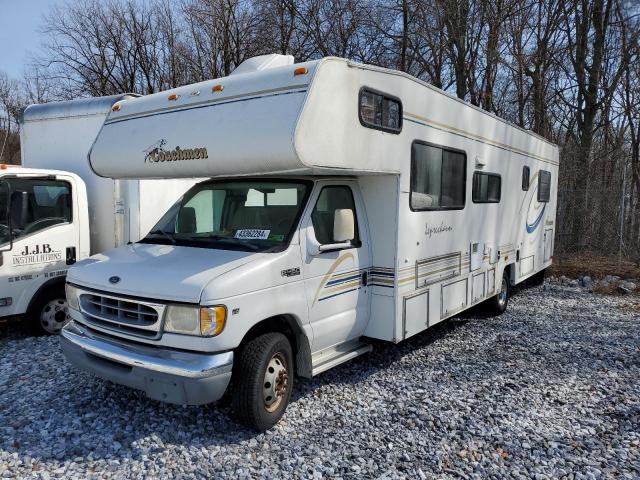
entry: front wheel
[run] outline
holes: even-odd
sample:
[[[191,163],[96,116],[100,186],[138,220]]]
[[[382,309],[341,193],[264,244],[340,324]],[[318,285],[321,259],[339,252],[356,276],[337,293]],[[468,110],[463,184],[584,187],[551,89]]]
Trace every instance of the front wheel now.
[[[54,335],[59,334],[61,330],[70,320],[64,288],[52,288],[41,294],[32,307],[28,314],[27,321],[27,327],[30,333],[37,335]]]
[[[289,402],[293,386],[293,357],[291,345],[286,337],[279,333],[266,333],[251,340],[241,347],[233,376],[231,401],[233,410],[240,423],[260,431],[267,430],[276,424],[282,416]]]
[[[500,285],[500,289],[497,294],[488,301],[488,306],[492,313],[496,315],[500,315],[506,311],[508,305],[510,294],[510,290],[509,279],[505,271],[503,275],[502,280]]]

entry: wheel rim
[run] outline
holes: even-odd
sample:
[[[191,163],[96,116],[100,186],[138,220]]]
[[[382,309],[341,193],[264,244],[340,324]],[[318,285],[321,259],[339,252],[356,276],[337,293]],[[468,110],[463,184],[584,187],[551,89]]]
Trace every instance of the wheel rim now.
[[[282,354],[278,352],[270,359],[265,372],[263,384],[263,400],[265,408],[268,412],[272,412],[278,409],[282,402],[286,394],[289,385],[288,378],[288,373],[286,360]]]
[[[501,308],[505,307],[507,302],[508,286],[507,282],[505,278],[502,279],[501,289],[498,295],[498,303]]]
[[[48,302],[43,308],[40,315],[40,324],[43,330],[50,334],[58,334],[64,326],[70,320],[67,303],[65,299],[55,299]]]

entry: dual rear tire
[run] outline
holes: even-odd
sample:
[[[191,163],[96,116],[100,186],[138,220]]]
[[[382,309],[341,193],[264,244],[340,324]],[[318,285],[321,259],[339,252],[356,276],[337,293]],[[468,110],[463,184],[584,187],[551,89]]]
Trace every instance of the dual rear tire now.
[[[508,304],[511,292],[511,288],[509,278],[506,271],[504,272],[502,278],[499,288],[498,292],[495,296],[488,300],[487,306],[491,314],[496,315],[500,315],[506,311]]]

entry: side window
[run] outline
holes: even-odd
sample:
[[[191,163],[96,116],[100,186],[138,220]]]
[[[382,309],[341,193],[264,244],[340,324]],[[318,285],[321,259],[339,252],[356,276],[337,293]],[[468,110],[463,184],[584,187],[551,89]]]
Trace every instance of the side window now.
[[[354,212],[355,226],[355,238],[351,244],[357,247],[361,246],[359,235],[358,222],[353,194],[350,188],[346,186],[327,186],[322,189],[312,213],[311,218],[316,238],[321,245],[333,243],[333,233],[335,211],[338,209],[350,209]]]
[[[402,130],[402,105],[400,100],[394,97],[372,90],[364,88],[360,91],[359,102],[359,115],[361,124],[366,127],[377,129],[397,134]]]
[[[523,167],[522,176],[522,190],[524,191],[528,191],[529,189],[530,177],[530,169],[527,165]]]
[[[548,171],[540,170],[539,174],[538,183],[537,202],[549,202],[550,198],[551,182],[551,173]]]
[[[501,179],[500,175],[496,174],[480,172],[475,171],[473,177],[472,199],[474,203],[499,203],[501,196]]]
[[[12,230],[14,240],[59,224],[72,222],[71,186],[67,182],[54,180],[21,178],[10,180],[11,194],[10,214]]]
[[[410,203],[411,209],[415,211],[434,210],[451,210],[464,208],[465,202],[466,178],[466,157],[463,153],[421,143],[415,141],[412,146],[411,183]]]

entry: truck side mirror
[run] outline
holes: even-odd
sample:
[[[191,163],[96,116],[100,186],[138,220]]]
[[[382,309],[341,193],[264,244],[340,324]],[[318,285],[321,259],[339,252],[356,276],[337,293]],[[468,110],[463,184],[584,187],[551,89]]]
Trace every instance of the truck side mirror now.
[[[334,215],[333,241],[336,243],[349,242],[355,238],[355,223],[353,210],[349,209],[336,209]]]
[[[12,237],[11,214],[11,194],[10,187],[7,181],[3,180],[0,180],[0,252],[5,251],[10,251],[12,248]]]

